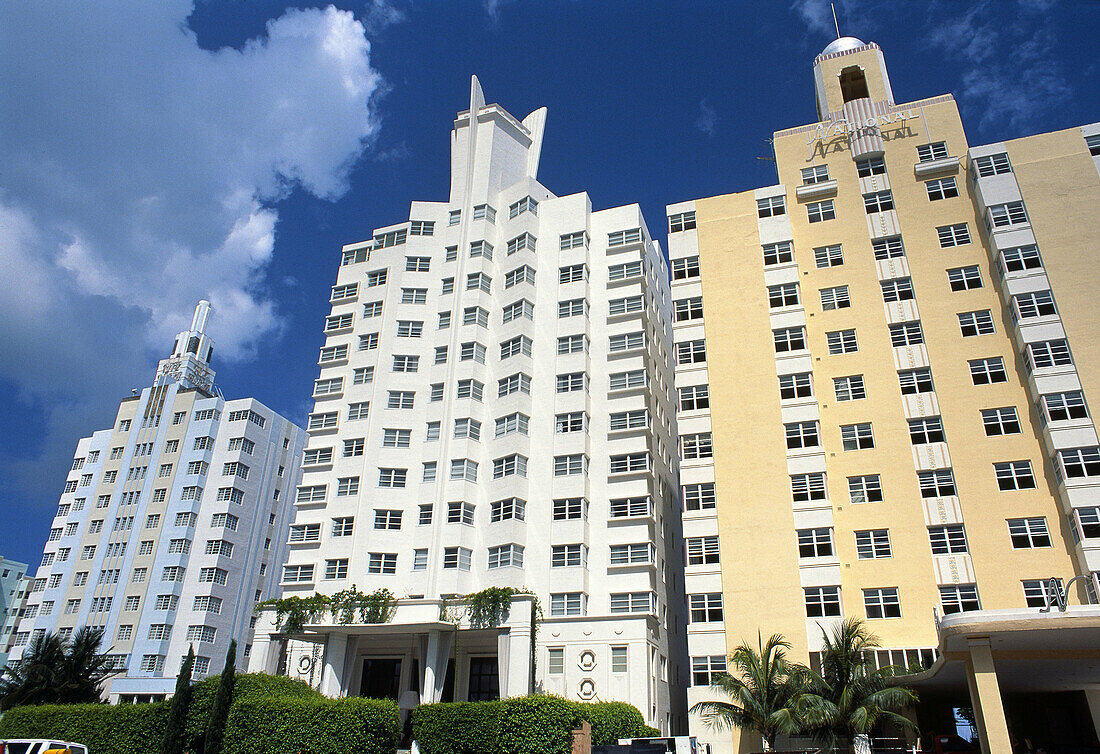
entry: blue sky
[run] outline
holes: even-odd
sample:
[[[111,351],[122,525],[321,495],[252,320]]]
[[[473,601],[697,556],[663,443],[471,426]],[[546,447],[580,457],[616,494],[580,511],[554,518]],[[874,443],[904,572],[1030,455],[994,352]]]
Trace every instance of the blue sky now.
[[[520,117],[543,105],[550,109],[539,179],[556,194],[588,190],[596,209],[638,202],[659,239],[666,203],[775,183],[768,140],[774,130],[815,121],[811,73],[812,58],[835,36],[827,2],[691,2],[543,0],[365,0],[299,9],[268,0],[40,4],[0,0],[0,276],[0,385],[5,395],[0,450],[0,555],[36,563],[78,438],[110,424],[119,399],[147,383],[200,296],[213,299],[216,379],[227,397],[254,396],[279,412],[304,421],[340,245],[368,237],[373,228],[407,219],[410,201],[446,199],[449,127],[468,100],[470,74],[478,74],[488,98]],[[1100,70],[1094,56],[1100,3],[1045,0],[910,3],[840,0],[836,4],[842,32],[882,45],[898,101],[955,93],[973,145],[1100,120]]]

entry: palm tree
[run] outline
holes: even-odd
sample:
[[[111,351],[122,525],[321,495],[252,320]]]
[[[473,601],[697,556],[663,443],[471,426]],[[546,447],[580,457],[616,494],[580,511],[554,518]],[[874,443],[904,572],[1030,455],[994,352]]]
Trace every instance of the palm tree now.
[[[100,701],[99,683],[119,671],[113,669],[107,655],[100,652],[104,629],[84,627],[79,629],[70,642],[65,642],[55,633],[46,633],[33,639],[20,660],[8,664],[0,673],[0,710],[6,710],[16,706],[52,703],[91,703]]]
[[[769,749],[773,748],[777,734],[798,732],[802,726],[795,713],[795,708],[807,685],[805,667],[787,661],[785,650],[791,647],[781,635],[772,635],[765,643],[758,633],[758,647],[754,648],[743,642],[729,657],[730,668],[736,668],[736,677],[726,672],[713,681],[712,688],[724,692],[733,702],[705,701],[695,704],[690,711],[700,714],[707,726],[720,731],[735,728],[755,730],[762,735]]]
[[[822,627],[824,645],[821,654],[821,672],[810,677],[811,689],[801,697],[797,706],[799,715],[829,751],[842,738],[847,738],[854,752],[857,739],[864,741],[873,728],[881,722],[891,722],[902,728],[917,729],[913,722],[895,711],[917,702],[917,695],[907,687],[897,685],[892,679],[904,671],[894,666],[874,669],[869,659],[870,651],[878,647],[878,642],[860,619],[850,618],[833,627],[831,634]]]

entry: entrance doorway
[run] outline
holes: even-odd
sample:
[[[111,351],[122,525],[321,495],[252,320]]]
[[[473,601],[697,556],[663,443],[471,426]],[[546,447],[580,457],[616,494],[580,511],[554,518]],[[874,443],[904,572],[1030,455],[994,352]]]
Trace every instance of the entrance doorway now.
[[[398,658],[364,658],[360,691],[360,696],[370,698],[398,700],[399,694],[402,660]]]
[[[467,697],[469,701],[490,701],[499,699],[499,681],[498,660],[496,656],[491,657],[470,657],[469,685]]]

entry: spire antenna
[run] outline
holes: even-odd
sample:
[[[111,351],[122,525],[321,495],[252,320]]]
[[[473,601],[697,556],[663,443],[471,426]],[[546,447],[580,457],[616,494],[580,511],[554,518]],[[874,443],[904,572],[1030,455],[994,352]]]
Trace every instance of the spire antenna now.
[[[839,26],[837,20],[834,3],[830,2],[830,8],[831,8],[837,35],[837,39],[841,39],[841,34],[839,30]]]

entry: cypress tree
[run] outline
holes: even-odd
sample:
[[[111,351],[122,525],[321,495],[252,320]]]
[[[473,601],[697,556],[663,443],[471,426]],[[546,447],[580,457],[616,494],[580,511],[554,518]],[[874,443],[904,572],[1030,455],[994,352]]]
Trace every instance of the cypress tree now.
[[[191,646],[178,676],[174,694],[170,702],[169,718],[161,745],[161,754],[182,754],[184,750],[186,731],[186,720],[192,694],[191,680],[195,655],[193,646]]]
[[[232,700],[232,694],[235,681],[235,668],[236,640],[232,640],[228,649],[223,669],[211,711],[204,742],[203,754],[220,754],[225,730]]]

